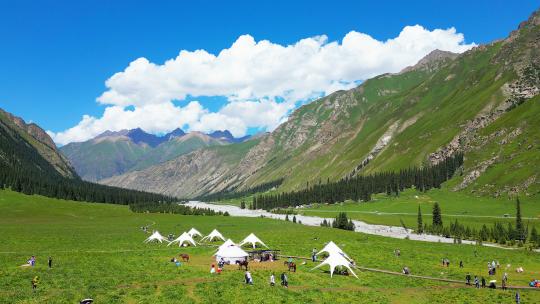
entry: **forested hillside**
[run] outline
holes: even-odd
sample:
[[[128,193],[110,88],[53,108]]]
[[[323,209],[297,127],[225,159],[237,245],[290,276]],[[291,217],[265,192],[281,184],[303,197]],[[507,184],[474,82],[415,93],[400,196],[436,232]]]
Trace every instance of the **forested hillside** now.
[[[82,201],[99,202],[121,204],[125,204],[137,202],[166,201],[171,201],[172,198],[157,194],[112,187],[82,181],[66,162],[57,162],[63,159],[53,146],[49,146],[48,154],[49,158],[45,158],[38,149],[44,149],[43,143],[39,142],[26,129],[18,126],[27,126],[22,119],[18,118],[18,125],[14,124],[11,119],[13,115],[2,111],[0,115],[0,188],[10,188],[15,191],[27,194],[38,194],[50,197]],[[44,143],[53,142],[44,131],[40,129],[41,139]],[[34,126],[35,130],[40,127]]]

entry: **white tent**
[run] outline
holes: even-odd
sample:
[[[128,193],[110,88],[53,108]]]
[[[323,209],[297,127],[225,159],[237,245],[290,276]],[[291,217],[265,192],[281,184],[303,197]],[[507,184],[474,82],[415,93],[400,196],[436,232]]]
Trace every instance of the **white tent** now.
[[[248,243],[252,244],[253,249],[254,248],[256,247],[256,243],[260,243],[267,248],[269,247],[263,243],[257,236],[252,233],[246,237],[243,241],[239,243],[240,246],[244,246],[243,245]]]
[[[350,266],[350,262],[346,259],[345,259],[343,255],[339,253],[331,253],[328,258],[323,261],[322,263],[312,269],[315,269],[325,265],[329,265],[331,277],[332,277],[334,271],[337,266],[341,266],[347,268],[357,279],[358,277],[357,276],[351,268]]]
[[[231,239],[226,239],[228,240],[223,243],[223,244],[219,246],[217,251],[221,250],[223,248],[227,248],[225,247],[236,245]]]
[[[168,240],[157,231],[154,231],[152,235],[145,240],[144,242],[147,243],[155,241],[159,241],[157,242],[161,243],[164,241],[166,241]]]
[[[225,239],[221,233],[215,229],[210,233],[210,234],[202,238],[201,241],[207,240],[209,241],[213,241],[215,239],[220,239],[224,241],[225,241]]]
[[[194,228],[191,228],[187,233],[190,237],[195,238],[193,237],[198,236],[202,237],[202,235],[199,231]]]
[[[235,245],[232,245],[221,248],[215,255],[218,262],[222,259],[227,263],[227,262],[233,264],[237,262],[235,261],[243,261],[247,259],[248,255],[248,253],[247,253],[239,247]]]
[[[326,252],[330,255],[332,255],[334,253],[342,255],[344,257],[350,261],[352,260],[347,254],[332,241],[330,241],[322,250],[317,253],[317,255],[322,254],[320,253]]]
[[[184,243],[186,243],[196,246],[196,244],[192,237],[189,234],[184,232],[176,239],[170,242],[168,245],[169,246],[174,243],[178,242],[179,246],[182,247]]]

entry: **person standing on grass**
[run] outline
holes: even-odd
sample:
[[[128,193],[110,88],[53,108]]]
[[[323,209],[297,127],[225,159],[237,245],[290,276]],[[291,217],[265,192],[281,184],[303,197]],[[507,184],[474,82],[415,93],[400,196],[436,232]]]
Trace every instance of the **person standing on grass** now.
[[[288,280],[287,275],[283,272],[281,275],[281,285],[285,287],[286,288],[288,288]]]
[[[273,272],[270,277],[270,286],[275,286],[275,276]]]
[[[248,271],[246,271],[245,277],[246,275],[247,284],[252,285],[253,285],[253,280],[250,272]]]
[[[32,290],[35,292],[37,289],[39,282],[39,278],[40,277],[36,276],[32,279],[31,283],[32,285]]]
[[[215,274],[216,271],[215,266],[213,263],[211,266],[210,274]]]
[[[520,295],[518,290],[515,295],[515,298],[516,304],[520,304]]]
[[[474,279],[475,286],[476,288],[480,288],[479,280],[477,276],[475,276]]]
[[[316,262],[316,255],[317,251],[316,248],[313,248],[312,253],[312,262]]]
[[[471,285],[471,276],[472,275],[468,274],[466,276],[466,283],[467,285]]]
[[[459,267],[462,268],[464,267],[463,262],[464,261],[460,260]]]
[[[49,269],[52,268],[52,262],[53,264],[52,258],[53,257],[49,256],[48,261],[48,265]]]
[[[484,277],[483,276],[481,280],[482,288],[485,288],[486,286],[486,281]]]

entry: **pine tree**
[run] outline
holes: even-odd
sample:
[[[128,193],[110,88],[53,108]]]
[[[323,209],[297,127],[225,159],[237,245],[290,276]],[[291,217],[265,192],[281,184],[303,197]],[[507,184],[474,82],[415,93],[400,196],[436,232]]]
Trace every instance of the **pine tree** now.
[[[289,217],[288,214],[286,214],[285,221],[289,221]]]
[[[421,210],[419,205],[418,207],[418,211],[417,226],[417,232],[418,234],[422,234],[423,232],[423,223]]]
[[[297,216],[293,216],[292,222],[295,223],[297,222],[296,217]]]
[[[522,221],[520,206],[520,201],[518,197],[516,200],[516,221],[515,234],[516,239],[525,242],[526,239],[524,227]]]
[[[433,214],[433,218],[432,225],[435,227],[442,227],[443,224],[441,214],[441,210],[438,203],[436,202],[434,203],[432,214]]]
[[[531,244],[532,242],[536,247],[540,246],[540,239],[535,226],[534,225],[531,231],[530,240]]]
[[[241,209],[245,209],[246,208],[246,204],[245,201],[241,201],[240,207]]]

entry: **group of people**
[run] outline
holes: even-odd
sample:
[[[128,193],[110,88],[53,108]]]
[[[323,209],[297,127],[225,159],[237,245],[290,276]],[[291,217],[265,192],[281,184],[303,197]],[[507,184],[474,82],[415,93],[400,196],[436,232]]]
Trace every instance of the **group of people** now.
[[[36,264],[37,259],[36,256],[31,256],[27,261],[25,264],[21,265],[21,267],[34,267]],[[52,268],[53,262],[52,258],[50,255],[48,258],[48,268]]]
[[[496,274],[496,269],[499,269],[500,267],[500,265],[498,261],[493,260],[490,264],[490,262],[487,263],[488,273],[491,276]]]
[[[31,281],[32,290],[35,292],[40,282],[40,279],[37,275],[33,277]],[[31,256],[27,261],[27,263],[21,266],[34,267],[36,264],[37,259],[36,256]],[[51,269],[53,264],[53,261],[51,256],[49,256],[48,259],[48,268]]]
[[[474,279],[474,281],[473,281],[476,288],[480,288],[480,286],[483,288],[487,287],[486,286],[486,281],[484,277],[483,276],[480,280],[475,274]],[[471,275],[469,274],[467,274],[465,278],[466,280],[466,284],[468,285],[472,285],[471,282]]]
[[[221,273],[223,270],[224,263],[220,262],[218,262],[218,267],[216,268],[215,264],[213,264],[211,265],[210,274],[221,274]]]
[[[282,272],[281,276],[280,274],[281,285],[286,288],[288,288],[288,278],[285,272]],[[275,276],[273,272],[270,277],[270,286],[275,286]]]
[[[445,267],[449,267],[450,265],[450,260],[447,258],[443,258],[442,261],[442,266]]]

